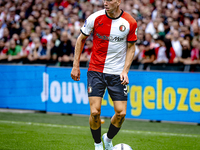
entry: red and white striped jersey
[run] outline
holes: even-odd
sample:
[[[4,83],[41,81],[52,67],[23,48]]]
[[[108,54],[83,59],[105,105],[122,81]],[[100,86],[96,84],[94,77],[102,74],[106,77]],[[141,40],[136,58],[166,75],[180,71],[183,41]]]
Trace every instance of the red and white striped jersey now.
[[[115,75],[121,74],[122,71],[124,67],[126,55],[127,46],[127,42],[134,42],[138,39],[136,34],[137,30],[137,24],[134,18],[126,12],[122,11],[121,15],[117,18],[110,18],[106,13],[105,9],[103,9],[90,15],[85,22],[85,23],[81,29],[82,34],[87,35],[87,36],[91,34],[92,31],[93,33],[93,45],[91,58],[88,71],[94,71],[111,74],[117,74]]]

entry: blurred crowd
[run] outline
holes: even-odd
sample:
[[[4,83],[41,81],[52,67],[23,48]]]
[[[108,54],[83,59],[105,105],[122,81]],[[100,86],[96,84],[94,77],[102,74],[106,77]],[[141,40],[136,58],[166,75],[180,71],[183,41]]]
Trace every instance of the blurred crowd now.
[[[72,65],[76,40],[80,33],[80,29],[84,23],[85,19],[94,12],[103,9],[103,0],[18,0],[0,0],[0,63],[38,63],[62,65],[63,64]],[[133,63],[154,63],[152,64],[164,63],[200,64],[200,9],[200,0],[195,1],[193,0],[122,0],[120,8],[132,15],[137,21],[138,25],[137,33],[138,39],[136,43],[136,48],[135,57]],[[90,59],[93,44],[92,41],[92,35],[87,40],[82,52],[80,60],[86,66]]]

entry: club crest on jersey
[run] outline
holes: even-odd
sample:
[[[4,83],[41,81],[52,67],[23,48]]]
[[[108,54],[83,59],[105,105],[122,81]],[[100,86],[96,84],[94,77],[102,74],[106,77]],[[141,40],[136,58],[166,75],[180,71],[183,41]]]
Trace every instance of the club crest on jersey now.
[[[126,28],[124,25],[120,25],[119,30],[123,32],[127,29]]]
[[[91,93],[92,91],[92,87],[90,85],[88,88],[88,93]]]

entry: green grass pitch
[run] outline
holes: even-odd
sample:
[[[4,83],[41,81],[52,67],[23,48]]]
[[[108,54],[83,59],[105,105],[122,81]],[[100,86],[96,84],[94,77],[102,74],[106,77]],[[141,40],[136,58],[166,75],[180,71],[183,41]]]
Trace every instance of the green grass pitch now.
[[[90,132],[88,120],[88,116],[72,116],[56,114],[28,113],[16,113],[0,112],[0,150],[94,150],[94,146],[92,137]],[[113,140],[113,144],[115,145],[119,143],[125,143],[131,146],[133,150],[200,150],[200,126],[194,125],[163,123],[148,122],[142,121],[126,120],[117,136]],[[105,124],[102,125],[102,134],[106,132],[110,122],[110,119],[105,119]]]

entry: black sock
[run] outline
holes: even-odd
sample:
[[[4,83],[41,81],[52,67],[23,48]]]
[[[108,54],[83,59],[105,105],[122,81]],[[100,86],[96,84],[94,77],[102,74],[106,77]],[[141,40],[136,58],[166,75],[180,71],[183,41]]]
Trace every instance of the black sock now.
[[[107,137],[110,139],[114,139],[112,138],[117,134],[120,129],[120,128],[115,127],[111,122],[109,129],[107,133]]]
[[[96,130],[94,130],[90,128],[91,130],[92,135],[95,142],[96,143],[101,143],[101,126]]]

